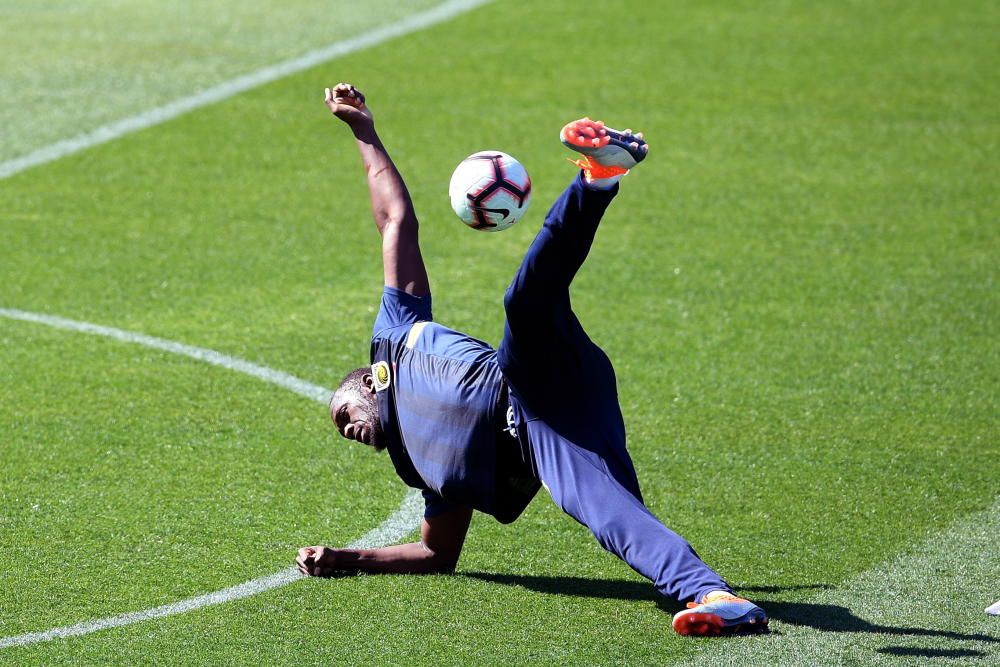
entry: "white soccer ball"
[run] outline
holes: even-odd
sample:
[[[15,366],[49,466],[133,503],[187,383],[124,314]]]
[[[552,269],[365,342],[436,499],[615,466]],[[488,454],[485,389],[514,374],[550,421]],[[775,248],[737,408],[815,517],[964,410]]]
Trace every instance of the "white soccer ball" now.
[[[522,164],[510,155],[499,151],[480,151],[469,156],[458,165],[450,179],[449,192],[452,208],[465,224],[477,230],[495,232],[509,228],[521,218],[529,205],[531,197],[531,180]]]

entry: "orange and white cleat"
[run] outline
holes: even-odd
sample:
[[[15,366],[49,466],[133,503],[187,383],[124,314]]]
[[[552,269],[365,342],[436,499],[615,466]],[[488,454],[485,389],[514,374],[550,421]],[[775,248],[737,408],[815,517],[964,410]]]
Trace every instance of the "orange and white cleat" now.
[[[560,132],[560,139],[565,146],[585,156],[587,167],[597,169],[601,168],[616,169],[618,174],[623,174],[643,160],[648,152],[648,147],[641,133],[634,133],[630,130],[619,131],[608,127],[601,121],[595,121],[585,117],[567,124]]]
[[[754,603],[724,591],[713,591],[704,596],[701,602],[687,603],[689,608],[674,615],[672,625],[677,634],[688,636],[714,636],[734,634],[768,633],[768,618],[766,612]]]

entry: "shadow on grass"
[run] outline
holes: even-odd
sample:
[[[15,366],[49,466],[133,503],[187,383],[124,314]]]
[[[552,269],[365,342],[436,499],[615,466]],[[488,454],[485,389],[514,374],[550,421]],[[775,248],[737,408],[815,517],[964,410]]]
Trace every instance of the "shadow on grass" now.
[[[680,610],[682,606],[667,599],[656,591],[649,583],[623,580],[601,579],[594,579],[579,577],[494,574],[481,572],[462,572],[460,576],[493,583],[525,588],[538,592],[556,595],[564,595],[602,599],[615,599],[639,601],[650,601],[659,604],[664,603],[666,608]]]
[[[970,634],[916,627],[900,627],[871,623],[854,615],[849,608],[837,605],[769,600],[761,600],[762,604],[771,618],[790,624],[810,627],[823,632],[843,632],[936,637],[957,640],[1000,643],[1000,638],[983,634]],[[650,601],[669,613],[677,612],[683,606],[662,596],[648,583],[634,581],[575,577],[496,574],[479,572],[462,572],[460,576],[498,584],[520,587],[547,594],[636,601]],[[783,587],[775,586],[741,586],[740,591],[763,593],[778,593],[789,590],[826,589],[832,587],[826,584]],[[882,651],[890,654],[911,655],[905,651],[914,651],[913,655],[937,656],[954,653],[954,657],[980,654],[974,651],[966,653],[961,650],[942,653],[934,649],[908,649],[900,647],[890,647]]]
[[[983,634],[971,634],[917,627],[891,626],[872,623],[856,616],[848,608],[836,605],[775,601],[768,601],[765,606],[771,618],[777,619],[789,624],[800,625],[827,632],[875,633],[880,634],[937,637],[948,639],[1000,643],[999,637]]]
[[[564,595],[605,599],[615,599],[652,602],[661,608],[671,613],[681,610],[684,606],[661,595],[649,583],[636,581],[558,576],[509,575],[479,572],[462,572],[459,576],[505,585],[521,587],[547,594]],[[778,586],[740,586],[739,591],[753,593],[777,593],[796,590],[829,589],[831,585],[822,584]]]

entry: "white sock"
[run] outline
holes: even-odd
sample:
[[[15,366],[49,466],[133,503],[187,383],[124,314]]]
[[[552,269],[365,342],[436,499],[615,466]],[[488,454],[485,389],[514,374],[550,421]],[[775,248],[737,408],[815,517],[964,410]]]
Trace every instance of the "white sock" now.
[[[585,175],[585,182],[588,188],[594,190],[609,190],[619,181],[625,173],[610,177],[597,179],[592,179]]]

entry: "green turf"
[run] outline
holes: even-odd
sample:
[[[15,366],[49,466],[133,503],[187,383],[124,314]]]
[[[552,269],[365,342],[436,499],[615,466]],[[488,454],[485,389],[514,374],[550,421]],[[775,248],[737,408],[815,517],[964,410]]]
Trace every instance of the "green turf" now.
[[[793,601],[773,603],[774,629],[781,634],[735,642],[703,642],[693,662],[700,665],[815,665],[836,662],[841,664],[944,665],[958,661],[973,664],[995,664],[1000,658],[1000,638],[997,631],[997,619],[982,612],[999,595],[995,583],[1000,580],[1000,561],[997,557],[996,537],[1000,532],[1000,500],[988,510],[966,517],[944,532],[936,533],[890,562],[840,583],[836,588],[820,588]]]
[[[379,253],[357,157],[348,136],[317,101],[324,84],[351,79],[365,91],[417,203],[438,320],[495,343],[502,328],[500,295],[550,201],[572,175],[554,135],[563,122],[583,113],[646,131],[654,152],[627,180],[574,291],[574,304],[591,333],[616,362],[633,455],[648,503],[730,580],[770,605],[778,623],[815,629],[831,663],[905,662],[914,656],[878,650],[911,643],[837,642],[859,626],[842,615],[816,629],[808,605],[835,604],[878,625],[868,574],[994,503],[1000,469],[997,433],[997,275],[998,9],[986,2],[784,3],[613,3],[598,13],[568,2],[492,4],[454,21],[321,67],[149,130],[0,182],[0,305],[87,320],[217,349],[329,385],[364,358],[380,282]],[[228,371],[108,341],[0,319],[0,423],[4,452],[0,481],[0,637],[174,601],[269,573],[289,564],[298,544],[349,542],[394,510],[403,494],[387,459],[340,442],[326,425],[322,406]],[[697,659],[705,644],[671,635],[667,603],[542,497],[511,528],[477,517],[457,577],[368,577],[299,583],[242,601],[94,635],[0,652],[0,663],[493,663],[648,664]],[[499,235],[475,234],[453,219],[445,196],[448,173],[464,155],[491,146],[519,156],[534,177],[535,203],[521,226]],[[929,603],[890,625],[952,632],[913,639],[917,652],[951,651],[950,663],[980,660],[983,644],[961,638]],[[743,645],[796,659],[779,634]]]
[[[401,18],[436,4],[434,0],[407,0],[406,4],[384,0],[368,0],[362,5],[342,0],[284,0],[279,3],[256,0],[199,2],[195,0],[156,2],[149,0],[89,0],[85,2],[0,0],[0,90],[4,90],[4,103],[0,105],[0,161],[17,157],[54,141],[67,138],[200,91],[260,68]]]

